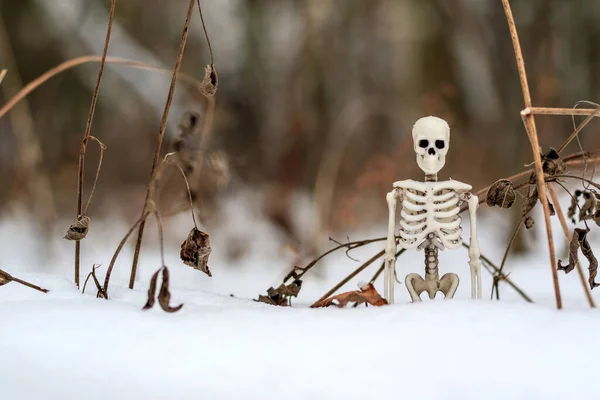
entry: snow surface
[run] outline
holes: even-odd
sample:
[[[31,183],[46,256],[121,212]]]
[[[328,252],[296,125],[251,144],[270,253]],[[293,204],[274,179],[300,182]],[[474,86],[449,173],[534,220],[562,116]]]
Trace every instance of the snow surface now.
[[[36,230],[20,219],[0,222],[0,269],[52,290],[45,295],[13,283],[0,287],[0,399],[373,399],[381,398],[424,399],[541,399],[596,398],[596,366],[600,353],[595,333],[600,331],[600,312],[587,307],[576,274],[560,275],[565,311],[555,311],[550,272],[543,237],[538,231],[539,252],[522,259],[510,259],[509,276],[537,302],[529,305],[504,284],[501,302],[489,301],[490,278],[484,271],[484,301],[469,300],[467,253],[460,250],[442,253],[441,270],[457,272],[463,279],[454,301],[433,300],[411,305],[403,285],[397,285],[397,304],[388,307],[310,309],[306,307],[358,264],[341,253],[328,258],[326,273],[308,275],[301,293],[291,308],[274,307],[251,301],[272,285],[278,285],[294,260],[280,249],[276,232],[267,224],[251,218],[238,203],[229,214],[228,230],[212,233],[211,278],[183,265],[177,258],[179,245],[191,227],[186,217],[175,218],[167,224],[166,256],[171,273],[172,305],[185,304],[180,313],[166,314],[158,307],[142,312],[149,278],[159,265],[156,238],[149,233],[135,290],[126,289],[132,249],[125,249],[114,271],[109,301],[96,299],[92,289],[82,296],[72,284],[72,243],[61,241],[54,245],[52,258],[41,245],[29,242]],[[83,246],[83,279],[94,261],[107,263],[126,226],[96,220]],[[502,235],[505,221],[491,217],[481,225],[482,251],[498,261],[503,249],[492,244]],[[252,239],[248,256],[234,263],[222,251],[231,237]],[[398,259],[399,280],[409,271],[422,272],[423,261],[417,253]],[[351,253],[362,262],[382,248],[383,241]],[[343,290],[354,290],[359,281],[369,279],[379,262],[349,283]],[[350,238],[384,236],[385,224],[376,231]],[[560,258],[565,258],[565,246],[555,227]],[[106,269],[97,270],[101,280]]]

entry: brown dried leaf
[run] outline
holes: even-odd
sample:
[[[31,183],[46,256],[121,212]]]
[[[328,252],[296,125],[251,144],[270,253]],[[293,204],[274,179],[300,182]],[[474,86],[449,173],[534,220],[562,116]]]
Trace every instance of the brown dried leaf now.
[[[296,280],[289,285],[281,284],[276,290],[272,287],[267,290],[268,296],[272,297],[278,294],[285,297],[297,297],[301,289],[302,284],[302,280]]]
[[[170,307],[170,299],[171,295],[169,291],[169,274],[168,269],[165,265],[162,269],[162,282],[160,290],[158,296],[158,301],[161,307],[165,312],[172,313],[179,311],[183,307],[183,303],[175,307]]]
[[[147,294],[147,302],[142,309],[143,310],[147,310],[152,308],[155,303],[156,290],[157,284],[158,276],[161,270],[162,269],[158,269],[152,276]]]
[[[203,232],[194,227],[190,232],[186,240],[182,243],[181,248],[180,257],[185,264],[205,273],[210,277],[212,276],[208,266],[208,258],[211,252],[209,234]]]
[[[577,252],[580,247],[583,255],[585,256],[589,263],[588,269],[589,271],[589,277],[588,281],[591,289],[600,286],[600,283],[595,283],[595,278],[597,274],[598,262],[587,239],[587,234],[590,229],[585,229],[575,228],[569,247],[569,264],[563,266],[561,260],[559,260],[558,269],[566,272],[567,273],[571,272],[575,267],[578,261],[578,256]]]
[[[512,182],[503,178],[502,180],[499,180],[492,185],[488,191],[486,197],[486,204],[491,207],[496,206],[503,208],[510,208],[514,203],[516,196]]]
[[[259,294],[257,302],[262,302],[270,305],[279,306],[289,306],[289,304],[287,298],[279,296],[272,298],[270,296],[260,295]]]
[[[64,239],[76,241],[79,241],[85,238],[88,232],[89,225],[90,221],[89,217],[85,215],[80,215],[77,219],[75,223],[71,224],[66,233]]]
[[[579,221],[586,220],[592,218],[597,202],[595,195],[589,191],[585,191],[582,193],[584,200],[584,202],[580,209],[579,216]]]
[[[522,207],[521,217],[523,218],[527,216],[539,200],[539,196],[537,186],[534,186],[532,191],[525,201]],[[548,201],[549,212],[551,216],[555,216],[555,210],[553,204]]]
[[[0,286],[6,285],[6,284],[11,282],[12,280],[13,282],[13,277],[9,274],[1,270],[0,271]]]
[[[211,97],[215,95],[218,89],[218,76],[214,65],[207,65],[205,68],[205,74],[200,89],[203,95],[207,97]]]
[[[366,303],[375,306],[380,306],[388,304],[387,300],[383,299],[377,291],[372,283],[368,283],[359,285],[359,290],[342,293],[323,300],[316,303],[311,306],[313,308],[324,307],[328,307],[336,304],[339,309],[345,306],[350,302],[358,304]]]

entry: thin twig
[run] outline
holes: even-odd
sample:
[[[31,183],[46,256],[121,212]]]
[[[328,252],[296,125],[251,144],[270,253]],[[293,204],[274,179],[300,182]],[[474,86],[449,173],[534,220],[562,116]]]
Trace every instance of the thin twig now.
[[[198,229],[198,228],[195,216],[194,209],[193,200],[189,183],[184,171],[183,170],[180,165],[174,162],[170,161],[167,160],[169,156],[170,156],[176,153],[169,153],[165,156],[163,161],[167,164],[169,164],[173,165],[178,168],[184,180],[186,186],[191,212],[192,217],[195,228]]]
[[[512,234],[509,242],[505,250],[498,272],[498,276],[503,276],[503,269],[507,260],[507,258],[511,248],[515,241],[519,231],[522,225],[523,225],[524,217],[520,217],[519,221]],[[496,292],[496,296],[497,300],[500,300],[499,295],[499,288],[498,284],[499,280],[497,279],[493,283],[490,299],[493,299],[494,292]]]
[[[76,217],[79,218],[82,214],[82,197],[84,174],[85,159],[87,147],[87,140],[90,135],[100,87],[107,55],[110,40],[116,5],[116,0],[111,0],[108,25],[105,40],[104,46],[96,83],[93,92],[92,99],[84,133],[84,137],[80,149],[78,167],[77,196],[77,213]],[[75,243],[75,283],[79,289],[80,255],[80,248],[81,244],[78,239]]]
[[[562,108],[536,107],[529,106],[523,112],[538,115],[565,115],[574,116],[593,115],[597,117],[600,116],[596,113],[598,109],[584,109]]]
[[[19,102],[50,79],[59,74],[73,68],[84,64],[102,62],[102,56],[93,56],[83,56],[68,60],[47,71],[29,83],[25,86],[3,106],[0,109],[0,119],[7,113]],[[172,74],[173,70],[156,67],[141,62],[117,57],[106,56],[105,64],[114,64],[139,69],[168,74]],[[183,73],[179,75],[179,80],[186,82],[197,88],[201,88],[201,82],[192,77]]]
[[[600,107],[596,109],[596,112],[588,116],[574,131],[557,150],[558,153],[561,153],[570,143],[589,123],[595,117],[596,117],[600,116]]]
[[[481,253],[481,260],[495,271],[492,275],[496,275],[500,274],[499,276],[501,280],[505,281],[522,297],[529,303],[533,303],[533,300],[521,289],[507,276],[500,273],[500,269],[487,257]],[[463,242],[462,246],[469,249],[469,245]]]
[[[535,167],[539,198],[543,206],[551,269],[557,309],[562,309],[562,302],[557,272],[557,265],[556,261],[550,216],[550,212],[548,202],[541,158],[539,142],[534,118],[532,112],[525,112],[528,108],[532,107],[531,97],[528,85],[526,71],[518,36],[510,5],[508,0],[502,0],[502,2],[508,24],[513,45],[526,110],[522,111],[522,116],[529,138],[535,163]]]
[[[150,213],[146,212],[143,216],[138,219],[135,223],[129,230],[123,238],[119,244],[111,260],[105,277],[103,289],[104,298],[108,299],[108,287],[113,268],[118,257],[128,238],[133,232],[142,222],[146,220],[146,219]]]
[[[7,73],[7,69],[3,69],[1,70],[0,71],[0,84],[1,84],[3,80]]]
[[[202,8],[200,2],[200,0],[197,0],[197,3],[202,25],[206,39],[209,49],[211,62],[211,66],[215,65],[214,64],[214,59],[211,45],[210,41],[205,24],[203,17]]]
[[[144,203],[141,215],[145,215],[148,205],[155,175],[158,164],[169,113],[182,60],[188,35],[190,22],[194,7],[194,0],[190,0],[178,52],[165,107],[162,118],[160,129],[158,134],[153,162],[151,169],[150,180],[147,187],[146,197]],[[129,283],[129,288],[132,289],[134,288],[135,279],[145,224],[145,220],[143,218],[139,226]]]
[[[85,215],[87,214],[87,211],[96,188],[97,183],[102,164],[103,159],[104,151],[106,147],[101,141],[94,136],[90,135],[87,139],[83,139],[85,140],[90,139],[95,140],[98,144],[100,149],[100,153],[98,165],[93,185],[87,202],[82,214]]]
[[[548,188],[551,198],[554,204],[555,210],[561,225],[565,237],[570,244],[571,238],[572,240],[571,234],[568,228],[566,220],[563,212],[557,195],[551,183],[549,183]],[[584,272],[578,259],[576,262],[576,269],[586,297],[591,308],[595,308],[596,307],[585,277]]]

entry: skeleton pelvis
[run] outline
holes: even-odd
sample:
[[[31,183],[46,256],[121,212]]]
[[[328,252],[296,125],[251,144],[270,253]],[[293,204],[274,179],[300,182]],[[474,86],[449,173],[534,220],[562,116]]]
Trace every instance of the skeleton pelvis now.
[[[438,291],[443,293],[446,299],[452,299],[457,289],[459,283],[459,279],[457,275],[453,273],[446,273],[439,279],[424,279],[419,275],[415,273],[411,273],[406,276],[405,283],[413,302],[417,301],[421,301],[420,295],[424,292],[427,292],[430,299],[434,299]]]

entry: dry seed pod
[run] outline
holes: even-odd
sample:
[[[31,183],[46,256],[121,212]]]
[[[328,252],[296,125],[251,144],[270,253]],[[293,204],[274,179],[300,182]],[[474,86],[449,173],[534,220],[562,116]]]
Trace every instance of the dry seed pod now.
[[[169,291],[169,272],[166,266],[162,268],[162,278],[163,278],[160,290],[158,296],[158,300],[161,307],[165,312],[171,313],[179,311],[183,306],[183,304],[173,307],[170,306],[170,299],[171,295]]]
[[[529,230],[530,229],[534,226],[535,221],[534,220],[531,216],[527,216],[524,221],[525,228]]]
[[[211,252],[210,242],[208,234],[201,231],[194,227],[190,232],[186,240],[182,243],[181,248],[180,257],[185,264],[205,273],[210,277],[212,276],[207,264],[208,262],[208,258]]]
[[[211,97],[215,95],[218,89],[218,76],[214,65],[207,65],[205,68],[205,74],[200,89],[203,95],[207,97]]]
[[[84,215],[80,215],[75,223],[71,224],[64,237],[64,239],[76,241],[79,241],[85,238],[88,232],[89,225],[90,221],[89,217]]]
[[[512,182],[508,180],[503,179],[499,180],[492,185],[488,191],[486,197],[486,204],[491,207],[496,206],[503,208],[510,208],[514,203],[516,197]]]
[[[575,222],[576,224],[575,215],[577,211],[579,197],[583,194],[580,190],[575,190],[574,195],[571,199],[571,203],[568,209],[567,215],[571,220],[574,224]]]

